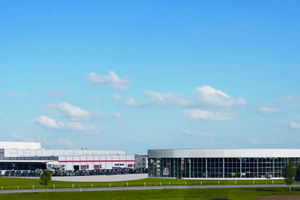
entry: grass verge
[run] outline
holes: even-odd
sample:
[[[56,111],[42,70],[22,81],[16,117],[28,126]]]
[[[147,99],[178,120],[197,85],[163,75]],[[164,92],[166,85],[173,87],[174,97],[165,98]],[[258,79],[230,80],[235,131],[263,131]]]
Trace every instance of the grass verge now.
[[[61,200],[59,199],[68,200],[99,200],[97,199],[106,200],[144,200],[148,199],[157,200],[161,199],[168,200],[206,200],[219,199],[242,200],[253,200],[261,196],[278,195],[300,195],[300,188],[294,188],[292,192],[289,192],[287,188],[235,188],[233,189],[183,189],[161,190],[153,190],[131,191],[110,191],[88,192],[69,192],[47,193],[28,193],[22,194],[18,193],[14,194],[0,194],[0,199],[11,200]]]
[[[152,186],[185,185],[241,185],[264,184],[284,184],[284,180],[254,180],[256,181],[248,180],[219,180],[221,181],[215,180],[191,180],[177,179],[148,178],[144,179],[128,181],[110,182],[79,182],[57,181],[51,181],[47,188],[80,188],[101,187],[119,187],[142,186]],[[39,184],[39,179],[12,178],[2,177],[0,179],[0,190],[23,189],[39,189],[46,188],[45,186]]]

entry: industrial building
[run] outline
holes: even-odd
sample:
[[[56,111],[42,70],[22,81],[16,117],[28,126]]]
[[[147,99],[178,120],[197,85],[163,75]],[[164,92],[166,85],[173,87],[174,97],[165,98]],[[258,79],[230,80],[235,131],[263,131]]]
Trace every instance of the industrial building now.
[[[283,178],[283,169],[287,163],[291,162],[297,167],[300,163],[300,149],[185,149],[177,150],[148,150],[148,171],[150,177],[164,177],[187,178]]]
[[[128,154],[124,151],[118,150],[98,150],[82,149],[76,150],[54,149],[43,149],[40,143],[32,142],[0,142],[0,170],[26,170],[49,169],[78,170],[112,169],[117,168],[134,168],[136,164],[136,156],[138,156],[140,161],[140,156],[133,154]]]
[[[148,162],[147,155],[136,155],[135,158],[135,168],[147,168],[148,166]]]

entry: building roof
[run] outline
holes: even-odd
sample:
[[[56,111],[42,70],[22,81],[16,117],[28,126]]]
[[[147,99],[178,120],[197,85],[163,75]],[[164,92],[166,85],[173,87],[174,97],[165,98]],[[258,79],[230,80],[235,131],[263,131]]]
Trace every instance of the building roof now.
[[[231,158],[238,157],[236,158],[245,157],[254,157],[252,158],[259,157],[299,157],[300,159],[300,149],[150,149],[152,150],[148,150],[148,157],[151,158],[227,158]]]

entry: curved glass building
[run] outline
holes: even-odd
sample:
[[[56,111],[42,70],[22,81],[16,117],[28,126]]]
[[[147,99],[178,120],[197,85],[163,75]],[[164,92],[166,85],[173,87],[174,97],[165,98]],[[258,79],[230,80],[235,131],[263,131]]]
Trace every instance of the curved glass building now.
[[[164,177],[187,178],[282,178],[284,166],[291,161],[296,166],[300,164],[300,149],[184,149],[178,150],[174,149],[172,150],[148,150],[148,159],[149,177]]]

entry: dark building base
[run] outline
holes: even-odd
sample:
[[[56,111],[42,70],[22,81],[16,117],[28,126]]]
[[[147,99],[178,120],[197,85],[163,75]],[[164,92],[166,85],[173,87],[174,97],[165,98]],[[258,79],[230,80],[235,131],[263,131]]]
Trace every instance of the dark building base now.
[[[32,162],[0,162],[0,170],[33,170],[42,169],[46,169],[46,163]]]

